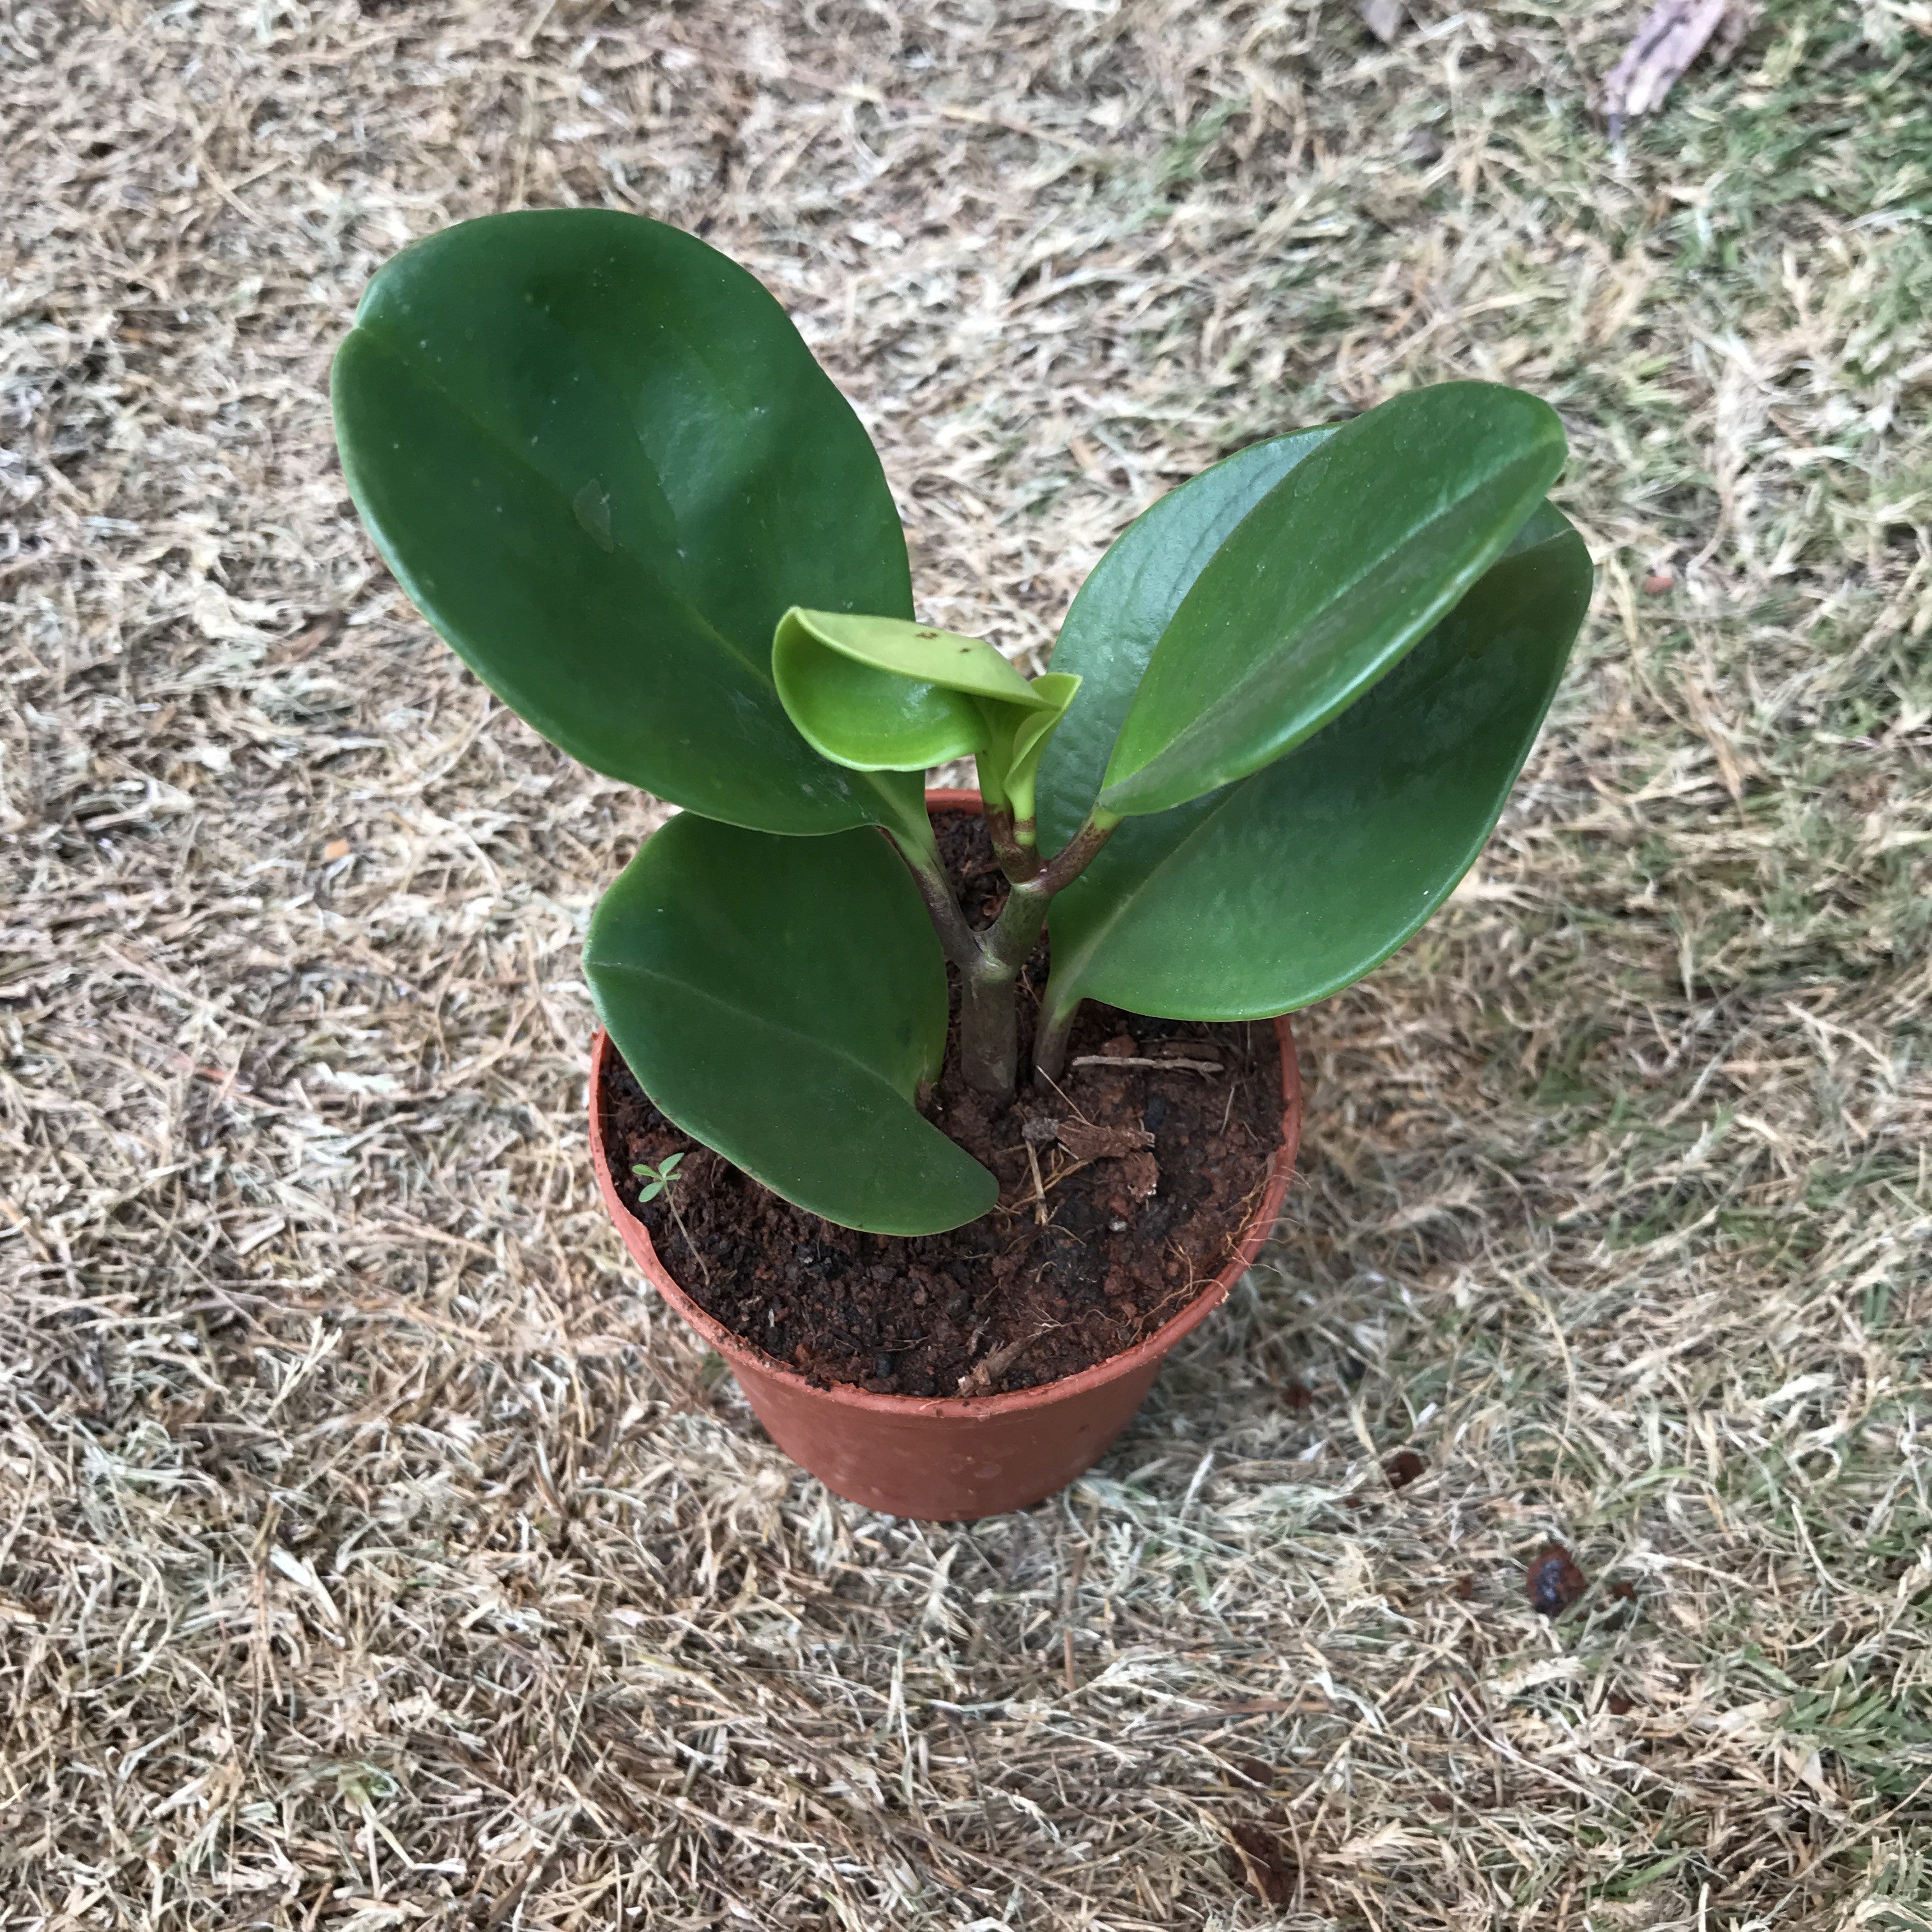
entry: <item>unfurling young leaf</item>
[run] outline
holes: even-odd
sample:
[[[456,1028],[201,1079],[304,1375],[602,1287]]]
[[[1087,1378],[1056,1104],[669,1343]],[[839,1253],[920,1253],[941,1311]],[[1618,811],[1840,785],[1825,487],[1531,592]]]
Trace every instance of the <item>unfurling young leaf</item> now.
[[[779,696],[803,737],[827,757],[857,770],[920,770],[968,755],[979,759],[982,794],[994,805],[1014,797],[1017,816],[1030,818],[1033,779],[1042,751],[1078,689],[1080,680],[1055,675],[1030,681],[986,640],[895,619],[793,609],[780,621],[773,643],[773,663]]]
[[[1032,681],[1030,689],[1044,708],[1021,711],[1012,707],[987,706],[991,741],[978,761],[982,795],[991,802],[1006,804],[1015,819],[1030,824],[1034,817],[1036,781],[1040,761],[1056,730],[1065,718],[1082,682],[1078,676],[1048,673]]]
[[[1028,710],[1045,707],[1022,674],[986,641],[893,618],[791,610],[781,620],[773,640],[773,664],[779,696],[801,734],[825,756],[856,770],[916,771],[983,751],[989,739],[988,710]]]

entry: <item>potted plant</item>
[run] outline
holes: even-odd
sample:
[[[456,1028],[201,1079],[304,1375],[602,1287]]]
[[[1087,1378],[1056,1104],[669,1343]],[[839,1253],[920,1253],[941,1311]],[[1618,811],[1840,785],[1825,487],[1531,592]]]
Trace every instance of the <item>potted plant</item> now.
[[[590,1096],[599,1184],[633,1252],[679,1312],[726,1355],[775,1438],[841,1492],[902,1514],[964,1518],[1036,1500],[1086,1467],[1133,1412],[1166,1352],[1225,1295],[1274,1222],[1293,1158],[1300,1106],[1286,1022],[1249,1029],[1344,988],[1402,944],[1450,892],[1484,844],[1538,730],[1589,598],[1592,570],[1577,534],[1545,499],[1566,449],[1554,412],[1510,388],[1462,382],[1408,392],[1350,421],[1280,436],[1227,458],[1159,501],[1124,531],[1080,590],[1042,675],[1029,679],[988,643],[916,622],[903,532],[873,445],[775,300],[749,274],[688,234],[626,214],[573,209],[472,220],[406,249],[374,278],[334,365],[334,418],[350,492],[382,556],[428,620],[508,705],[574,757],[680,807],[608,889],[591,922],[584,963],[601,1018]],[[978,797],[925,794],[930,767],[974,758]]]

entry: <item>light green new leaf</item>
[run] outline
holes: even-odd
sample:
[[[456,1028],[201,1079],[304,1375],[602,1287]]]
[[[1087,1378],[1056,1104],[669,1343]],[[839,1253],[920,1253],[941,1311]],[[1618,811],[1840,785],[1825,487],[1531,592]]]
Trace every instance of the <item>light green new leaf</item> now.
[[[1249,512],[1201,573],[1162,636],[1114,745],[1100,802],[1105,810],[1130,816],[1162,812],[1255,772],[1309,737],[1386,674],[1501,555],[1562,466],[1565,438],[1556,412],[1534,398],[1493,384],[1454,382],[1404,394],[1336,430]]]
[[[947,1028],[947,993],[942,954],[915,886],[884,841],[869,829],[805,840],[748,831],[686,813],[658,830],[604,895],[592,919],[584,959],[598,1013],[627,1063],[652,1100],[677,1125],[795,1204],[843,1225],[898,1236],[936,1232],[976,1218],[995,1204],[996,1178],[920,1114],[913,1102],[920,1084],[938,1078]]]
[[[428,620],[501,698],[544,735],[589,766],[714,818],[775,832],[817,834],[872,822],[917,831],[923,816],[916,779],[855,776],[803,742],[778,702],[770,665],[773,627],[792,604],[911,615],[904,540],[878,458],[863,428],[770,294],[748,272],[690,235],[613,210],[553,208],[465,221],[402,251],[372,280],[332,371],[337,436],[351,494],[383,557]]]
[[[856,770],[914,771],[986,750],[999,712],[1046,708],[1025,677],[988,642],[894,618],[793,609],[778,625],[772,651],[778,696],[801,734],[825,756]]]
[[[1083,875],[1054,900],[1050,916],[1054,970],[1047,1000],[1055,1014],[1086,996],[1150,1015],[1201,1020],[1250,1018],[1292,1010],[1337,991],[1370,970],[1410,936],[1450,892],[1479,852],[1533,743],[1588,602],[1593,573],[1583,543],[1559,513],[1545,504],[1473,589],[1393,670],[1318,734],[1254,775],[1180,808],[1125,821]]]
[[[991,729],[991,742],[979,760],[982,791],[988,803],[1005,802],[1018,820],[1030,822],[1034,817],[1036,781],[1040,760],[1082,685],[1078,675],[1047,672],[1032,682],[1030,690],[1046,708],[1026,711],[982,700]]]

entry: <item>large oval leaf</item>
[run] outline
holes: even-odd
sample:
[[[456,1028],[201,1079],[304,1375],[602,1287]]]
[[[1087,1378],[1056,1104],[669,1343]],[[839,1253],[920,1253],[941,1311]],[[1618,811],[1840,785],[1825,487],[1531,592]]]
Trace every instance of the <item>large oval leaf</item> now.
[[[588,765],[714,818],[775,832],[816,834],[872,822],[913,826],[922,814],[916,778],[857,776],[824,760],[798,736],[776,697],[770,664],[773,627],[790,605],[912,614],[904,539],[876,454],[864,430],[772,298],[749,274],[692,236],[609,210],[545,210],[496,215],[460,224],[402,252],[371,283],[332,371],[337,435],[351,493],[384,558],[426,617],[494,691],[544,736]]]
[[[602,1022],[648,1094],[675,1124],[794,1204],[843,1225],[898,1236],[937,1232],[988,1212],[998,1197],[996,1178],[918,1112],[913,1102],[920,1082],[937,1078],[946,1040],[948,998],[941,951],[914,885],[884,840],[868,829],[807,841],[748,831],[685,813],[658,830],[605,894],[593,916],[584,952],[585,968]]]
[[[1250,511],[1196,579],[1156,646],[1114,746],[1100,801],[1106,811],[1132,816],[1165,811],[1252,773],[1306,740],[1384,675],[1501,555],[1561,470],[1566,446],[1559,418],[1540,400],[1498,385],[1456,382],[1401,394],[1340,428]]]
[[[1334,992],[1372,968],[1412,934],[1453,888],[1482,848],[1539,728],[1587,606],[1593,577],[1586,547],[1562,515],[1546,504],[1456,608],[1364,696],[1294,752],[1204,800],[1123,824],[1084,874],[1053,901],[1052,1010],[1062,1014],[1083,996],[1151,1015],[1200,1020],[1250,1018],[1292,1010]]]
[[[1336,432],[1331,425],[1298,432],[1250,447],[1218,463],[1161,498],[1132,522],[1108,550],[1077,593],[1051,655],[1052,670],[1080,677],[1079,701],[1070,708],[1041,760],[1037,784],[1042,850],[1055,851],[1075,834],[1097,796],[1114,743],[1157,644],[1187,592],[1230,533],[1291,470]]]

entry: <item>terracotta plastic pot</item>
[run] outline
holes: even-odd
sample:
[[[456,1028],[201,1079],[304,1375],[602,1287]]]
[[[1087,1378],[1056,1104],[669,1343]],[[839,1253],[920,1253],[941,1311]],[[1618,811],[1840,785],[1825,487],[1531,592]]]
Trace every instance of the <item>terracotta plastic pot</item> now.
[[[591,1148],[599,1190],[633,1259],[678,1316],[728,1361],[753,1410],[778,1448],[841,1496],[886,1514],[937,1521],[970,1520],[1030,1506],[1072,1482],[1105,1452],[1138,1408],[1167,1354],[1227,1297],[1255,1258],[1276,1220],[1295,1163],[1302,1112],[1298,1061],[1288,1020],[1274,1020],[1281,1054],[1284,1106],[1280,1142],[1261,1200],[1230,1260],[1202,1294],[1144,1342],[1083,1372],[1022,1391],[980,1397],[915,1397],[873,1394],[846,1384],[820,1387],[754,1347],[696,1305],[662,1263],[645,1226],[625,1207],[614,1184],[603,1136],[600,1095],[609,1038],[600,1030],[592,1046],[590,1105]],[[927,795],[932,809],[980,809],[977,793],[937,790]]]

